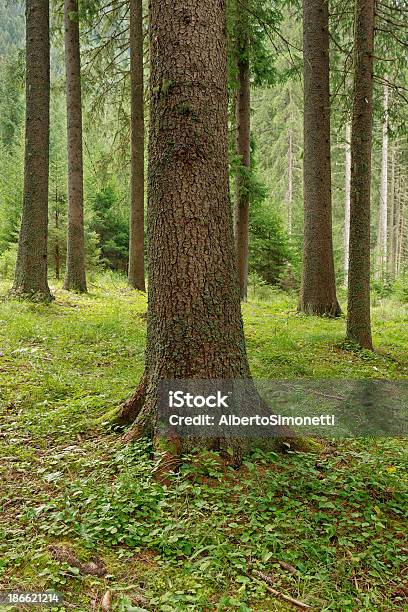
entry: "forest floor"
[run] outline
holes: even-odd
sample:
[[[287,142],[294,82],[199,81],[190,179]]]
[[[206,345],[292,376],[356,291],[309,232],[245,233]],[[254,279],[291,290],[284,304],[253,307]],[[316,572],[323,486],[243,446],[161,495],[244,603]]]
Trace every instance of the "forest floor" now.
[[[0,305],[0,589],[38,590],[52,588],[64,593],[65,605],[54,609],[83,611],[99,610],[103,595],[110,591],[112,610],[240,610],[291,610],[291,606],[267,592],[265,584],[255,579],[252,569],[271,575],[274,589],[304,602],[316,610],[408,610],[406,513],[407,507],[407,446],[402,440],[388,439],[327,442],[318,454],[254,452],[239,471],[224,467],[211,452],[190,459],[167,486],[154,482],[148,443],[142,442],[123,447],[117,432],[110,431],[103,417],[130,395],[143,371],[146,299],[114,276],[96,277],[87,296],[75,296],[57,288],[55,302],[45,305],[3,300]],[[345,322],[297,316],[295,298],[262,288],[243,307],[248,350],[253,374],[260,378],[336,377],[341,378],[406,378],[408,374],[408,307],[391,301],[377,301],[374,306],[374,340],[378,352],[352,351],[343,343]]]

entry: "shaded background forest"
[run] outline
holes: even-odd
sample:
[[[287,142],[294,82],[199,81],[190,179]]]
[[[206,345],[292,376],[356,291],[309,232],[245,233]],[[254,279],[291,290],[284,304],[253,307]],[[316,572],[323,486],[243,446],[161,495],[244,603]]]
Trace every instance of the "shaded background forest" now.
[[[252,15],[250,43],[252,95],[251,108],[251,146],[252,152],[250,232],[249,284],[276,283],[287,289],[297,289],[300,282],[303,233],[303,113],[301,8],[260,2]],[[128,15],[126,2],[108,3],[96,16],[83,13],[81,25],[84,131],[85,238],[88,270],[102,266],[126,272],[128,257],[130,192],[130,83]],[[372,191],[372,286],[382,294],[394,290],[403,299],[407,298],[408,233],[407,212],[406,59],[405,39],[394,16],[387,26],[393,34],[377,31]],[[0,1],[0,275],[11,278],[14,272],[22,202],[24,143],[24,8],[21,3]],[[331,96],[333,235],[336,277],[341,284],[345,276],[344,251],[347,127],[351,102],[352,8],[339,2],[333,3],[331,21]],[[52,13],[50,178],[49,193],[49,266],[56,279],[62,276],[66,257],[67,195],[65,80],[61,9],[56,2]],[[388,262],[385,273],[380,274],[378,261],[380,248],[379,227],[384,130],[386,120],[387,148]],[[231,190],[238,164],[234,148],[234,115],[231,101]],[[235,85],[234,63],[231,59],[230,80],[231,100]],[[384,97],[386,88],[389,96],[388,117],[384,111]],[[398,213],[396,240],[392,240],[397,209]],[[145,64],[148,69],[147,39]]]

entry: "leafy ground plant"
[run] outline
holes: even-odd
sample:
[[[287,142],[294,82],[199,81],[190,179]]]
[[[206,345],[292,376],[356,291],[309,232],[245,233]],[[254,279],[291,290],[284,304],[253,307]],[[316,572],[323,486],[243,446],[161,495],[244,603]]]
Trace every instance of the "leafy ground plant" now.
[[[401,610],[407,605],[406,567],[408,556],[406,533],[406,443],[398,439],[326,442],[321,454],[253,452],[239,471],[226,467],[215,453],[193,453],[165,486],[154,480],[155,465],[147,440],[123,447],[118,433],[111,430],[106,416],[130,394],[142,372],[145,335],[145,296],[127,289],[124,281],[114,276],[97,277],[88,296],[74,296],[54,287],[57,299],[49,305],[4,300],[0,305],[0,547],[0,588],[27,590],[55,589],[64,593],[65,603],[59,610],[99,610],[103,599],[112,610],[205,611],[291,610],[291,605],[268,592],[266,583],[257,578],[256,570],[271,577],[275,590],[319,610]],[[243,308],[252,370],[258,378],[320,377],[397,378],[408,376],[407,308],[391,301],[377,303],[374,310],[375,355],[343,345],[344,322],[297,316],[294,299],[274,291],[265,299],[253,294]]]

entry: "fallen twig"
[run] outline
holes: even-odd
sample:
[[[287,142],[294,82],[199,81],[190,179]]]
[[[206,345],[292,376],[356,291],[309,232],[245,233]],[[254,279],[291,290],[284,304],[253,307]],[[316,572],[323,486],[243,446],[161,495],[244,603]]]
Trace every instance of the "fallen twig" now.
[[[273,584],[271,578],[267,575],[257,570],[253,570],[253,574],[260,578],[267,583],[266,589],[272,594],[277,597],[287,602],[300,609],[311,609],[311,606],[304,603],[280,592],[268,585]]]

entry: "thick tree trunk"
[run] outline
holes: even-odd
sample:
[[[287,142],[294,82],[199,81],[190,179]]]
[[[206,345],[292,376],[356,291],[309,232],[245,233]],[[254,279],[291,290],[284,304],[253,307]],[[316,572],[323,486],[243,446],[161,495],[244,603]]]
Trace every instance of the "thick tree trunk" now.
[[[225,4],[216,0],[152,0],[150,6],[150,38],[151,60],[150,90],[151,110],[149,148],[148,211],[149,251],[148,328],[145,374],[134,396],[125,406],[121,416],[123,421],[136,420],[126,439],[154,432],[157,407],[157,390],[159,381],[169,379],[222,379],[249,378],[249,372],[242,323],[231,210],[229,200],[227,108],[227,70]]]
[[[237,3],[236,34],[237,74],[238,85],[235,102],[236,126],[236,150],[241,166],[237,173],[235,191],[235,236],[241,297],[244,301],[247,297],[249,238],[249,212],[250,200],[249,191],[250,157],[250,73],[249,50],[248,15],[245,7]]]
[[[141,291],[145,291],[144,257],[144,96],[143,53],[143,25],[142,0],[130,0],[130,42],[131,64],[131,202],[130,225],[128,278],[130,286]]]
[[[387,268],[388,228],[388,107],[389,93],[387,83],[384,86],[384,96],[383,100],[384,110],[384,118],[382,128],[382,156],[380,186],[380,200],[379,211],[377,255],[377,279],[383,279]]]
[[[49,35],[49,0],[26,0],[26,117],[24,194],[22,218],[13,293],[38,299],[51,299],[47,278],[48,196],[49,168],[49,106],[50,84]]]
[[[81,79],[78,0],[65,0],[64,7],[66,79],[67,111],[68,161],[68,230],[66,271],[64,285],[64,289],[82,292],[87,292],[85,265],[85,251],[83,205],[83,167]]]
[[[350,236],[350,250],[348,296],[347,338],[365,348],[372,349],[370,310],[370,204],[371,158],[373,111],[373,56],[374,34],[374,0],[356,0],[354,56],[354,87],[351,149],[352,164],[351,187]]]
[[[328,0],[303,0],[304,88],[304,246],[303,271],[299,310],[307,314],[316,315],[337,316],[341,313],[336,294],[332,238],[331,166],[330,141],[329,47]]]
[[[347,123],[345,132],[345,199],[344,206],[345,204],[344,225],[344,281],[346,288],[348,283],[349,257],[350,224],[350,206],[351,184],[351,125]]]

